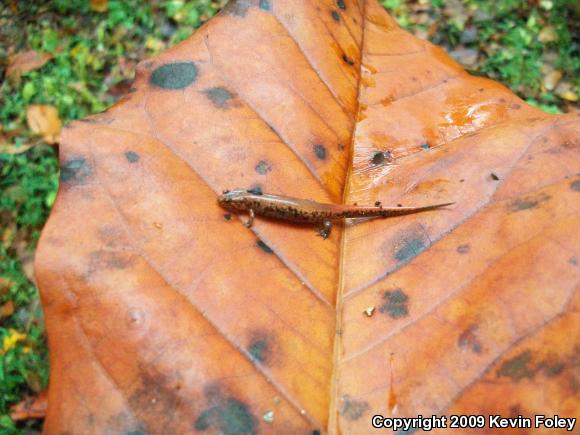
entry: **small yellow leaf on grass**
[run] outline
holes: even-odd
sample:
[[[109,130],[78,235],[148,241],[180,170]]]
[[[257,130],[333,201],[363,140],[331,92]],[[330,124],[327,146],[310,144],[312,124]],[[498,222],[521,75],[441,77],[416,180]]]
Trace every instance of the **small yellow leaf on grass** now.
[[[8,334],[3,340],[3,346],[0,350],[0,354],[4,354],[11,349],[15,347],[18,342],[23,341],[27,338],[27,335],[19,332],[14,329],[10,329]]]
[[[106,12],[108,7],[108,0],[91,0],[90,2],[90,6],[93,11],[100,12]]]
[[[42,135],[43,138],[47,143],[52,144],[57,143],[62,124],[56,108],[49,105],[30,105],[27,109],[27,122],[30,129],[36,134]]]
[[[574,87],[571,82],[561,82],[557,87],[555,91],[556,95],[561,98],[571,102],[578,102],[578,95]]]
[[[11,57],[6,72],[6,77],[19,77],[24,73],[40,68],[52,58],[52,55],[45,53],[40,53],[33,50],[30,50],[25,52],[19,53]]]
[[[165,43],[161,40],[150,36],[146,38],[145,45],[146,48],[154,52],[156,52],[160,51],[165,48]]]

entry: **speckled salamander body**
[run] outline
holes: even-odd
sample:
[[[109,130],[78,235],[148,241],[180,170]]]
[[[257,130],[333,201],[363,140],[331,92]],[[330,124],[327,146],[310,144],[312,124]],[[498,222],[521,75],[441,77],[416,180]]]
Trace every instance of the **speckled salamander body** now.
[[[254,190],[237,189],[230,191],[226,191],[218,197],[218,202],[222,207],[236,212],[245,211],[249,212],[250,218],[246,225],[251,226],[255,215],[304,223],[323,224],[319,234],[326,238],[330,233],[333,221],[338,221],[349,218],[393,217],[432,210],[447,206],[454,203],[445,203],[420,207],[382,207],[381,205],[373,207],[328,204],[320,203],[315,201],[284,196],[267,194]]]

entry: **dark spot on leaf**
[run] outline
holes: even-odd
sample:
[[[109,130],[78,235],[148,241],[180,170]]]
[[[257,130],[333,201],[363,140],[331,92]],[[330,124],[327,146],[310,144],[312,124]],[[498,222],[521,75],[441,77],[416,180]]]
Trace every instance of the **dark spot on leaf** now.
[[[385,155],[383,152],[377,151],[373,156],[371,160],[372,163],[376,165],[380,165],[384,163],[385,161]]]
[[[200,414],[194,423],[194,430],[201,432],[211,429],[211,433],[221,433],[225,435],[253,435],[257,433],[257,420],[249,410],[246,404],[232,397],[222,397],[219,392],[214,394],[210,393],[208,396],[209,407]]]
[[[525,198],[518,198],[511,202],[509,206],[512,212],[517,212],[531,209],[535,208],[542,202],[549,200],[551,196],[544,194],[542,194],[534,198],[533,197]]]
[[[423,237],[413,236],[403,240],[397,245],[393,255],[394,259],[401,263],[406,263],[426,249],[427,244]]]
[[[580,141],[570,140],[565,140],[561,145],[562,148],[567,149],[575,149],[580,148]]]
[[[75,158],[69,160],[65,162],[61,168],[60,178],[63,182],[73,184],[79,184],[83,183],[85,179],[91,175],[92,171],[90,167],[84,158]]]
[[[498,176],[494,173],[492,172],[490,175],[491,179],[495,181],[498,181],[499,180],[499,176]]]
[[[379,308],[379,312],[388,314],[391,318],[396,319],[407,316],[408,314],[408,302],[409,298],[399,287],[391,291],[385,291],[382,298],[386,301]]]
[[[98,250],[99,251],[94,251],[89,254],[89,274],[99,271],[103,271],[107,269],[120,270],[127,268],[133,263],[132,259],[126,254],[115,252],[114,251]]]
[[[232,214],[228,213],[226,213],[223,215],[225,220],[228,221],[230,221],[232,218]]]
[[[345,0],[336,0],[336,4],[340,9],[345,10],[346,10],[346,5],[344,1]]]
[[[256,172],[262,175],[264,175],[269,172],[270,172],[272,168],[268,162],[264,160],[262,160],[258,162],[258,163],[255,167]]]
[[[150,80],[152,84],[158,87],[166,89],[183,89],[195,81],[197,77],[197,66],[192,62],[179,62],[163,65],[154,70]]]
[[[466,348],[464,347],[470,348],[474,352],[479,354],[482,350],[482,346],[475,333],[477,327],[474,325],[470,325],[467,329],[462,332],[458,339],[458,343],[459,347]]]
[[[522,414],[521,406],[520,404],[516,404],[511,406],[510,407],[510,412],[509,416],[512,418],[516,417]]]
[[[259,6],[262,10],[269,11],[271,10],[271,6],[269,1],[267,0],[260,0],[259,5]]]
[[[548,362],[544,361],[541,365],[540,363],[540,368],[546,377],[554,377],[559,375],[563,372],[565,368],[565,364],[561,362]]]
[[[468,244],[462,244],[457,247],[457,252],[461,254],[465,254],[470,252],[470,245]]]
[[[133,163],[137,162],[140,158],[139,154],[133,151],[127,151],[126,153],[125,151],[125,156],[128,162]]]
[[[516,381],[526,378],[530,379],[534,377],[534,372],[529,365],[531,361],[531,351],[526,351],[515,357],[505,361],[498,370],[497,375],[499,377],[509,377]]]
[[[422,145],[421,143],[421,148],[424,150],[429,150],[430,148],[429,144],[427,143],[423,143]]]
[[[570,188],[575,191],[578,192],[580,192],[580,180],[576,180],[570,184]]]
[[[321,160],[322,160],[326,159],[327,151],[326,153],[326,148],[321,144],[317,144],[313,147],[315,155]]]
[[[194,429],[197,431],[204,431],[208,429],[209,429],[214,412],[214,408],[211,408],[204,411],[200,415],[196,420],[194,424]]]
[[[345,54],[342,57],[343,61],[349,65],[352,66],[355,64],[354,60],[350,58],[350,57]]]
[[[340,20],[340,16],[338,12],[334,10],[330,12],[333,19],[335,22],[339,22]]]
[[[252,338],[247,350],[253,360],[259,362],[263,364],[268,362],[270,359],[272,350],[268,339],[266,335],[262,333],[256,333]]]
[[[246,192],[256,195],[263,195],[262,187],[256,186],[246,190],[248,191]]]
[[[257,242],[257,246],[262,249],[265,253],[272,254],[275,252],[265,243],[261,240],[258,240]]]
[[[212,102],[214,106],[223,109],[227,108],[228,102],[232,97],[232,94],[226,89],[222,87],[214,87],[203,91],[206,95]]]
[[[363,416],[365,412],[369,409],[369,404],[365,401],[356,400],[352,398],[348,395],[346,395],[341,398],[342,403],[340,409],[340,414],[349,420],[353,421],[357,420]]]
[[[120,227],[113,225],[105,225],[97,229],[97,236],[100,241],[106,246],[110,248],[123,246],[123,240],[125,236],[125,231]]]
[[[170,425],[177,409],[183,405],[183,399],[180,395],[177,386],[181,385],[183,381],[180,373],[174,371],[160,372],[151,368],[139,370],[139,378],[140,382],[128,398],[129,406],[135,409],[140,409],[150,415],[155,415],[159,420],[159,425]]]
[[[521,109],[521,105],[516,103],[512,103],[510,107],[515,110],[517,110]]]

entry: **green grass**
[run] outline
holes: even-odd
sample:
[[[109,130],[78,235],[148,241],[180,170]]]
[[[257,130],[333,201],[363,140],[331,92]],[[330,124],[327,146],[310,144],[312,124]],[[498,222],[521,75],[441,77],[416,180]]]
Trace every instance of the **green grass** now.
[[[91,11],[88,0],[25,1],[2,2],[0,9],[0,59],[6,59],[7,55],[31,49],[54,54],[54,58],[40,69],[27,73],[19,80],[3,80],[0,86],[0,122],[3,134],[9,137],[11,144],[28,144],[33,138],[26,125],[26,107],[31,104],[49,104],[56,107],[64,123],[103,110],[112,105],[131,81],[134,64],[184,39],[206,20],[217,12],[224,1],[184,1],[180,0],[143,2],[138,0],[110,1],[106,13]],[[48,379],[48,358],[41,311],[36,286],[29,280],[31,259],[42,227],[54,201],[58,184],[57,148],[42,143],[21,154],[0,154],[0,307],[10,301],[15,305],[14,314],[0,318],[0,433],[21,433],[24,429],[40,427],[38,422],[14,423],[9,416],[9,407],[29,395],[34,395],[46,387]],[[0,76],[4,76],[5,62],[0,65]]]
[[[54,58],[40,69],[27,73],[19,80],[3,80],[0,86],[0,127],[11,144],[28,144],[34,139],[26,124],[26,107],[31,104],[49,104],[55,106],[64,122],[102,111],[114,103],[130,83],[135,63],[183,40],[204,21],[215,14],[224,1],[155,0],[147,2],[138,0],[110,1],[106,13],[91,11],[88,0],[21,1],[7,0],[0,4],[0,59],[6,59],[6,55],[31,49],[53,54]],[[577,43],[573,42],[573,23],[579,21],[574,0],[543,0],[536,2],[520,0],[466,0],[462,2],[382,0],[404,27],[454,52],[462,48],[477,53],[477,62],[467,66],[471,72],[489,76],[504,83],[529,102],[551,112],[567,111],[572,103],[542,85],[546,68],[558,69],[562,74],[562,81],[577,87],[580,68]],[[14,305],[14,313],[0,318],[0,434],[20,433],[29,428],[40,428],[40,422],[14,423],[9,416],[9,407],[29,395],[34,395],[46,387],[48,379],[47,351],[42,317],[37,290],[31,280],[31,258],[41,230],[54,201],[58,184],[57,150],[54,146],[40,144],[21,154],[0,154],[0,307],[9,302]],[[544,44],[539,36],[550,26],[558,38]],[[6,61],[0,61],[0,77],[4,76]]]
[[[543,82],[546,69],[555,69],[562,73],[561,85],[567,83],[577,91],[580,84],[580,68],[578,23],[580,19],[580,8],[576,0],[542,0],[535,2],[527,0],[468,0],[448,2],[441,0],[426,0],[415,2],[403,0],[381,0],[382,4],[395,14],[404,28],[427,37],[433,42],[445,48],[453,55],[461,49],[472,50],[478,57],[477,63],[465,65],[466,69],[474,74],[487,76],[504,84],[529,103],[551,113],[560,113],[576,102],[562,98],[562,87],[551,90],[544,87]]]

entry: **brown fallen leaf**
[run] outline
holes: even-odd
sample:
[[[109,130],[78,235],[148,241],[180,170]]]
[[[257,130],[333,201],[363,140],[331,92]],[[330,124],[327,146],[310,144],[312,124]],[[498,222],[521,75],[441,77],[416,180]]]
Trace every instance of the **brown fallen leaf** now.
[[[4,132],[2,126],[0,126],[0,154],[19,154],[27,151],[31,148],[39,144],[41,141],[31,141],[27,143],[19,144],[14,144],[15,140],[13,139],[18,135],[18,131]]]
[[[36,396],[27,398],[10,408],[10,417],[15,421],[21,421],[33,419],[41,419],[45,417],[47,406],[47,394],[45,390]]]
[[[108,0],[90,0],[90,4],[91,10],[98,12],[106,12],[108,8]]]
[[[51,433],[123,432],[256,434],[261,433],[372,434],[371,416],[414,417],[420,414],[579,415],[577,362],[579,316],[580,208],[580,115],[551,116],[531,107],[498,83],[468,74],[440,49],[403,31],[375,0],[235,0],[186,41],[139,65],[134,90],[107,112],[70,125],[62,135],[60,192],[37,249],[36,266],[51,351],[51,381],[45,431]],[[258,218],[251,229],[216,205],[219,192],[238,187],[258,187],[269,193],[297,196],[322,202],[368,205],[419,205],[455,201],[451,208],[398,218],[347,222],[324,241],[312,227]],[[372,317],[360,314],[376,306]]]
[[[14,305],[13,301],[9,300],[0,306],[0,320],[7,317],[11,316],[14,312]]]
[[[33,144],[24,144],[19,146],[5,143],[0,143],[0,154],[20,154],[27,151],[35,145]]]
[[[50,105],[30,105],[27,109],[27,123],[32,132],[42,136],[44,141],[50,144],[54,144],[58,142],[62,124],[56,108]]]
[[[20,239],[20,240],[15,241],[14,246],[16,250],[17,255],[21,265],[22,270],[27,278],[36,285],[35,275],[34,270],[34,253],[29,250],[29,243],[25,240]]]
[[[562,77],[562,72],[558,70],[554,70],[545,75],[542,81],[542,86],[545,90],[549,91],[553,91],[555,89]]]
[[[25,152],[36,144],[31,143],[16,145],[12,143],[13,137],[18,135],[12,131],[8,133],[5,133],[2,126],[0,126],[0,154],[19,154]]]
[[[0,296],[7,294],[15,283],[11,280],[7,278],[0,276]]]
[[[45,65],[48,61],[52,59],[52,55],[46,53],[42,53],[32,50],[22,52],[15,55],[10,58],[5,74],[7,78],[17,78],[27,72],[38,69]]]

